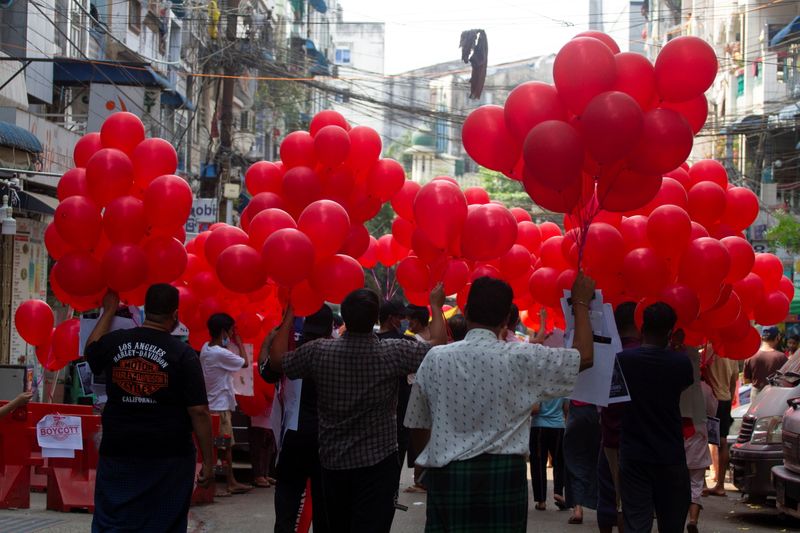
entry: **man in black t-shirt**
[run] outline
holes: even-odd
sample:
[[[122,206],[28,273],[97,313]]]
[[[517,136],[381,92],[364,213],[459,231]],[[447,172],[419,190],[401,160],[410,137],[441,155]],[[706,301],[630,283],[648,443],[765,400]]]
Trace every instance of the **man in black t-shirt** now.
[[[652,528],[654,510],[658,521],[658,528],[661,533],[678,533],[683,531],[691,499],[689,474],[685,456],[681,414],[679,405],[681,392],[693,383],[693,370],[687,355],[669,350],[668,346],[676,321],[675,311],[665,303],[659,302],[644,309],[641,346],[618,353],[618,360],[631,397],[622,418],[620,449],[620,483],[622,504],[626,533],[649,533]]]
[[[196,432],[203,457],[203,468],[197,480],[199,486],[208,486],[213,478],[212,430],[202,369],[197,355],[192,348],[171,335],[178,323],[178,290],[169,285],[157,283],[148,289],[145,300],[145,320],[142,327],[108,332],[119,304],[119,296],[109,291],[103,299],[103,313],[87,341],[85,356],[94,374],[105,376],[108,400],[102,415],[103,434],[100,446],[95,493],[95,510],[92,533],[123,530],[156,532],[186,531],[188,511],[196,473],[196,454],[191,432]]]

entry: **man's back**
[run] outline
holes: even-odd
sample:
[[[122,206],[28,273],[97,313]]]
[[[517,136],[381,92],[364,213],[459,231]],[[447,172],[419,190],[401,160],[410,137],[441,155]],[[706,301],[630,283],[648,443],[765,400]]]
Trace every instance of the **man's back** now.
[[[650,345],[621,352],[617,357],[630,392],[631,400],[627,405],[623,419],[620,452],[624,460],[658,464],[678,464],[685,461],[680,408],[680,393],[693,382],[692,366],[686,355]]]
[[[767,379],[784,365],[788,359],[782,352],[770,348],[760,349],[757,354],[748,359],[745,363],[744,372],[744,377],[750,380],[756,388],[761,389],[768,385]]]
[[[360,334],[346,333],[342,338],[318,340],[304,345],[284,357],[283,368],[288,378],[311,378],[317,387],[320,439],[320,458],[324,468],[335,469],[359,468],[376,464],[397,449],[396,410],[399,378],[415,371],[430,346],[424,343],[404,340],[380,340],[373,334]]]
[[[207,404],[202,370],[196,353],[190,347],[163,331],[142,327],[111,332],[86,348],[86,357],[95,375],[105,373],[108,399],[103,415],[103,437],[99,453],[110,456],[122,456],[161,457],[194,453],[191,437],[192,426],[186,407]]]
[[[566,395],[572,390],[579,366],[579,354],[576,350],[546,348],[525,343],[508,343],[499,341],[494,333],[486,329],[472,329],[464,340],[432,349],[418,371],[416,384],[427,402],[415,401],[413,390],[407,418],[409,427],[430,427],[432,431],[429,444],[416,461],[421,465],[435,467],[485,454],[525,455],[528,451],[530,413],[534,404],[547,399]]]

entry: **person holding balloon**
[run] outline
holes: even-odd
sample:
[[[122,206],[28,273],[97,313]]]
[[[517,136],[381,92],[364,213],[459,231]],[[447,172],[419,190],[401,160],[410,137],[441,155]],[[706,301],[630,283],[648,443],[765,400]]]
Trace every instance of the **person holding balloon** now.
[[[5,417],[14,412],[17,408],[22,407],[28,404],[31,400],[33,396],[33,391],[27,391],[21,393],[0,408],[0,419]]]

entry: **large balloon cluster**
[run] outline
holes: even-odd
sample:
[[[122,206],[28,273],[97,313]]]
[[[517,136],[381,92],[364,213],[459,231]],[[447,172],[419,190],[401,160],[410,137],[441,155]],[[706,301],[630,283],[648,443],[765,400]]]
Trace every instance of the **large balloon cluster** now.
[[[349,292],[364,285],[364,271],[358,260],[369,249],[371,237],[364,223],[375,216],[386,202],[393,201],[407,183],[403,167],[393,159],[381,159],[382,142],[376,130],[362,126],[351,127],[339,112],[323,111],[313,117],[308,130],[289,133],[280,146],[280,162],[257,162],[246,171],[245,183],[251,199],[242,213],[240,227],[217,223],[187,244],[188,267],[180,282],[182,321],[190,327],[192,345],[200,344],[205,338],[205,321],[212,312],[225,311],[237,318],[237,324],[248,324],[248,335],[256,339],[279,320],[281,305],[288,299],[299,317],[316,312],[324,302],[339,303]]]

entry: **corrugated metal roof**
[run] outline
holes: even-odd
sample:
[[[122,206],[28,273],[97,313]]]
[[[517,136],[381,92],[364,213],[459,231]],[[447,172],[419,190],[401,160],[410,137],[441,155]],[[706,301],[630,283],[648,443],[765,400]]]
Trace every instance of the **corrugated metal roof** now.
[[[4,146],[22,150],[32,153],[41,153],[43,150],[42,145],[38,138],[30,132],[18,126],[7,122],[0,121],[0,146]]]

